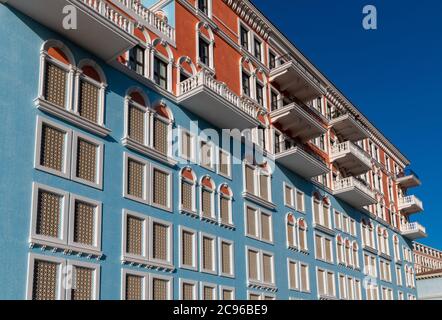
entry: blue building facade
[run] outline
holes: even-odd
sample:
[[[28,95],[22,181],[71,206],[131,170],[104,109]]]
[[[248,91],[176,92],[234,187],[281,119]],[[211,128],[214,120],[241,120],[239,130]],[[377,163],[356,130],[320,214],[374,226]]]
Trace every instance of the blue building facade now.
[[[248,194],[246,183],[246,164],[231,164],[226,178],[219,166],[207,169],[197,161],[184,162],[179,152],[163,157],[153,150],[138,149],[125,140],[128,97],[134,92],[155,112],[163,112],[168,128],[190,130],[196,121],[199,131],[213,128],[212,124],[186,110],[176,100],[111,66],[103,60],[10,6],[0,5],[0,99],[3,121],[0,130],[1,161],[0,242],[0,299],[65,298],[83,298],[108,300],[141,297],[147,299],[211,299],[376,299],[414,299],[417,290],[408,281],[405,265],[413,266],[413,258],[404,257],[413,244],[402,233],[363,209],[357,209],[333,195],[329,189],[306,179],[275,161],[271,175],[268,202]],[[94,62],[103,83],[103,125],[95,128],[63,113],[58,113],[40,101],[42,84],[42,53],[56,46],[63,49],[73,65],[81,69],[81,61]],[[82,141],[90,142],[97,147],[96,183],[78,177],[79,155]],[[72,215],[83,205],[93,205],[93,239],[90,245],[78,246],[77,221]],[[64,132],[65,142],[63,169],[51,169],[50,161],[42,166],[43,153],[54,151],[50,146],[42,148],[42,138],[52,134],[55,141],[59,132]],[[381,254],[376,233],[374,249],[367,248],[363,240],[364,224],[370,225],[371,229],[386,232],[390,255]],[[182,202],[182,177],[187,170],[188,177],[194,177],[192,212],[184,213]],[[132,164],[143,165],[143,190],[127,191],[131,188],[127,170]],[[321,210],[329,210],[327,228],[314,221],[315,199],[320,201]],[[143,248],[128,244],[130,223],[141,240]],[[45,207],[61,215],[45,220],[35,215]],[[78,82],[73,81],[67,103],[75,104]],[[222,194],[226,195],[230,217],[221,217]],[[51,219],[58,229],[56,239],[40,234],[53,232],[47,224]],[[161,173],[167,174],[166,183],[153,193],[155,179],[165,178]],[[365,255],[373,256],[376,271],[371,276]],[[210,202],[214,219],[204,217],[205,200]],[[349,222],[346,228],[337,226],[336,211]],[[183,232],[187,229],[193,249],[184,248]],[[183,250],[192,250],[188,267],[183,266]],[[388,263],[389,273],[381,281],[381,261]],[[288,205],[286,185],[292,187],[293,207]],[[256,215],[253,226],[248,224],[248,212]],[[293,227],[295,240],[288,239],[288,226]],[[395,258],[393,241],[398,241],[399,257]],[[141,198],[135,200],[128,193],[140,191]],[[214,141],[213,151],[218,154],[219,143]],[[346,247],[350,247],[351,258],[346,259]],[[242,160],[247,158],[242,141]],[[234,155],[233,145],[227,152]],[[140,249],[138,257],[131,253]],[[375,289],[365,289],[375,283]],[[256,263],[251,271],[252,258]],[[127,214],[134,219],[128,222]],[[210,194],[202,194],[207,188]]]

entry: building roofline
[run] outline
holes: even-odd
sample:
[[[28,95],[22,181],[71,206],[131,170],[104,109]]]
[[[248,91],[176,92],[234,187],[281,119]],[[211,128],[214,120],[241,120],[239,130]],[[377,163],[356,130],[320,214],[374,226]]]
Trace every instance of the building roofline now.
[[[342,99],[341,103],[353,113],[359,115],[359,118],[364,125],[368,128],[371,133],[389,148],[392,153],[406,166],[410,166],[410,160],[372,123],[368,119],[333,83],[328,77],[323,74],[296,46],[291,40],[286,37],[282,31],[268,19],[262,11],[255,6],[251,0],[229,0],[239,2],[246,5],[256,12],[257,16],[264,22],[276,37],[280,40],[300,58],[302,63],[317,75],[331,91],[336,93]]]

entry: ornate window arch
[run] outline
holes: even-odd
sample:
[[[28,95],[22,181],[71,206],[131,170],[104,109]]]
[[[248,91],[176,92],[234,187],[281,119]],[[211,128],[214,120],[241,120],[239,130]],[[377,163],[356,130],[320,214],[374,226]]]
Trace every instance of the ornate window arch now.
[[[299,249],[304,252],[307,252],[308,250],[308,243],[307,238],[308,226],[305,220],[306,219],[300,218],[299,217],[297,225],[298,227],[298,236],[299,242],[298,240],[299,245]]]
[[[338,263],[341,264],[345,264],[345,263],[344,244],[342,236],[339,233],[336,237],[337,251],[337,255]]]
[[[151,45],[148,47],[150,52],[150,69],[149,71],[150,79],[165,90],[172,92],[172,73],[174,61],[174,56],[169,44],[165,41],[159,38],[153,40]]]
[[[215,186],[214,182],[210,176],[206,175],[200,179],[199,187],[200,185],[200,217],[205,220],[216,221],[215,210]]]
[[[219,214],[218,212],[219,219],[218,219],[221,224],[227,226],[233,226],[232,207],[233,197],[233,193],[230,187],[226,184],[221,184],[218,189],[218,202]]]
[[[288,213],[286,216],[286,229],[287,241],[287,245],[289,249],[294,249],[298,247],[298,238],[297,225],[297,221],[293,213]]]
[[[178,59],[177,64],[177,92],[179,93],[181,92],[180,87],[181,83],[192,77],[197,74],[197,70],[195,65],[189,56],[183,56]]]
[[[190,167],[186,167],[181,170],[180,175],[180,191],[179,195],[180,199],[180,211],[190,214],[196,214],[197,210],[196,205],[196,193],[197,179],[196,175]]]
[[[352,253],[353,263],[352,263],[354,268],[358,269],[360,268],[359,255],[359,247],[356,241],[353,241],[352,244],[352,248],[353,252]]]
[[[215,70],[214,61],[214,49],[215,39],[214,34],[211,28],[208,23],[204,22],[199,22],[196,26],[196,59],[198,66],[204,69],[209,69],[213,74]]]

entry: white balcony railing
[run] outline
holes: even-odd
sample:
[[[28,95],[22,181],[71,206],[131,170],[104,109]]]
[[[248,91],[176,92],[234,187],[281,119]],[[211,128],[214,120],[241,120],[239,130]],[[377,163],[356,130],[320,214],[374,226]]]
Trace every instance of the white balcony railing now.
[[[406,208],[412,206],[418,206],[418,207],[423,209],[423,204],[421,200],[416,197],[417,196],[411,195],[413,196],[407,196],[399,199],[399,208]]]
[[[175,29],[171,26],[163,19],[159,17],[153,12],[147,8],[138,0],[117,0],[120,4],[129,9],[134,11],[143,22],[147,24],[147,26],[153,29],[158,31],[163,34],[168,38],[173,41],[175,41]]]
[[[369,167],[371,166],[371,160],[369,156],[360,148],[351,142],[349,141],[336,145],[332,147],[331,154],[332,158],[334,158],[342,156],[346,154],[351,153],[353,154]]]
[[[99,14],[129,34],[133,34],[134,24],[132,21],[110,6],[106,1],[102,0],[79,0]]]
[[[426,228],[424,227],[420,224],[416,222],[411,223],[405,224],[401,226],[401,231],[404,232],[408,233],[415,232],[421,232],[426,234]]]
[[[349,177],[347,178],[343,178],[334,182],[334,191],[340,191],[351,188],[356,188],[373,198],[375,198],[375,193],[371,190],[360,181],[353,177]]]
[[[192,77],[180,83],[180,89],[179,96],[187,94],[200,87],[205,87],[226,100],[231,104],[235,106],[250,116],[256,118],[258,114],[258,105],[249,99],[238,97],[234,92],[230,90],[226,84],[218,81],[213,78],[209,72],[203,70],[198,73]]]

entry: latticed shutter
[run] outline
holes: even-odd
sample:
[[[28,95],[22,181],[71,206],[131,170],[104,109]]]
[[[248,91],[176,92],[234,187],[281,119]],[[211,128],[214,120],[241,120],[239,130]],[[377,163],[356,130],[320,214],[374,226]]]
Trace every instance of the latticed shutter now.
[[[223,197],[221,197],[220,206],[221,219],[222,223],[227,224],[231,223],[230,218],[230,199]]]
[[[297,192],[296,195],[296,201],[297,207],[297,211],[302,212],[304,211],[304,203],[303,194],[299,192]]]
[[[165,207],[169,206],[168,205],[168,181],[169,175],[166,173],[156,169],[154,169],[153,172],[153,202],[158,205]]]
[[[212,211],[212,192],[204,189],[202,191],[202,212],[204,217],[210,218],[213,216]]]
[[[79,267],[74,267],[74,283],[73,288],[71,291],[71,300],[92,300],[93,296],[92,289],[93,291],[93,286],[94,270],[89,268]]]
[[[92,182],[97,182],[97,151],[98,147],[94,144],[80,138],[78,139],[77,156],[77,161],[76,176],[84,180]]]
[[[52,169],[62,172],[64,167],[65,142],[66,132],[57,129],[43,123],[42,127],[40,153],[40,165]]]
[[[126,249],[127,253],[141,256],[143,253],[143,229],[144,220],[140,219],[133,216],[127,216],[126,245]]]
[[[214,289],[211,287],[206,286],[203,288],[204,300],[214,300]]]
[[[263,257],[263,279],[265,283],[272,283],[272,257],[268,255],[264,254]]]
[[[219,154],[220,164],[220,173],[223,174],[227,176],[229,175],[229,157],[227,153],[221,150],[220,150]]]
[[[332,273],[327,273],[327,295],[330,296],[334,296],[334,274]]]
[[[269,190],[268,186],[269,176],[265,175],[260,175],[260,194],[261,198],[266,199],[264,200],[269,200]]]
[[[66,104],[66,99],[67,77],[67,72],[61,68],[50,62],[46,62],[45,78],[44,87],[44,96],[46,100],[61,108],[65,108]]]
[[[152,282],[153,289],[152,296],[152,300],[168,300],[168,281],[163,279],[156,279],[154,278]]]
[[[187,132],[183,132],[182,135],[182,144],[181,146],[182,156],[187,159],[191,158],[192,153],[191,152],[191,145],[192,147],[191,139],[191,135]]]
[[[223,289],[222,294],[222,300],[233,300],[233,291],[231,290]]]
[[[293,189],[288,186],[285,186],[285,195],[286,205],[291,206],[292,206],[293,203],[292,198],[292,193]]]
[[[194,284],[184,283],[182,285],[182,300],[188,301],[190,300],[194,300],[194,290],[195,286]]]
[[[208,238],[204,237],[203,240],[203,269],[208,270],[213,270],[213,257],[214,259],[213,252],[213,241],[215,240]]]
[[[250,235],[255,236],[257,232],[256,223],[256,210],[255,210],[251,208],[247,208],[247,234]]]
[[[93,246],[95,242],[95,223],[96,206],[83,202],[79,201],[75,201],[74,222],[74,242],[91,246]]]
[[[261,214],[261,227],[262,235],[261,235],[263,240],[270,241],[271,239],[271,218],[269,215],[265,214]]]
[[[153,259],[164,260],[164,261],[168,260],[168,229],[169,227],[165,225],[157,223],[153,223]]]
[[[35,260],[34,263],[33,277],[32,298],[34,300],[53,300],[57,299],[57,283],[59,268],[59,264],[51,262],[39,260]]]
[[[296,246],[295,245],[294,238],[294,226],[293,226],[288,223],[287,224],[287,231],[288,245],[292,247]]]
[[[62,196],[43,190],[39,190],[38,199],[37,217],[36,232],[39,235],[57,238],[59,238],[61,226],[60,227],[61,215],[61,210]]]
[[[127,274],[126,277],[125,300],[142,300],[143,298],[143,277],[134,275]]]
[[[166,155],[168,154],[168,124],[164,122],[157,118],[154,118],[154,149],[163,154]]]
[[[229,275],[232,274],[231,265],[231,244],[224,242],[223,242],[221,246],[222,266],[222,273],[225,274]]]
[[[185,181],[182,181],[181,190],[181,194],[182,208],[187,211],[193,211],[193,185]]]
[[[128,134],[130,138],[137,142],[141,144],[145,144],[145,112],[134,106],[130,105],[129,104],[128,125]]]
[[[193,246],[194,239],[194,235],[191,233],[183,230],[182,235],[182,256],[183,262],[182,260],[183,265],[188,266],[193,266],[194,262],[193,260],[194,250],[194,244]]]
[[[256,193],[255,192],[254,185],[254,169],[248,166],[245,166],[246,180],[246,191],[252,194]]]
[[[298,288],[297,277],[297,263],[293,262],[289,262],[289,284],[291,289],[296,289]]]
[[[258,280],[258,267],[257,262],[258,256],[258,252],[250,250],[248,252],[248,269],[249,279],[254,280]]]
[[[301,290],[304,292],[308,291],[309,287],[308,270],[308,266],[306,265],[301,265],[300,273],[301,275]]]
[[[100,89],[94,85],[84,80],[81,80],[80,83],[79,111],[79,115],[94,123],[98,123],[99,107],[99,93]]]
[[[128,163],[128,181],[127,186],[128,190],[127,191],[129,195],[139,198],[144,198],[144,177],[145,165],[129,158]]]

